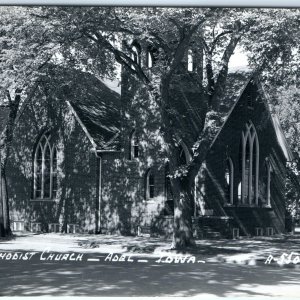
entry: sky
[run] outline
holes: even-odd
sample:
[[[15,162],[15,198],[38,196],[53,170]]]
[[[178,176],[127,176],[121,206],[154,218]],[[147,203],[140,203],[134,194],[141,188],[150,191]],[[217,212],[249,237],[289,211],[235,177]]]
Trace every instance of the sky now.
[[[246,55],[242,50],[241,48],[237,48],[233,55],[230,59],[229,64],[229,72],[233,72],[239,70],[243,70],[247,69],[248,65],[248,63]]]

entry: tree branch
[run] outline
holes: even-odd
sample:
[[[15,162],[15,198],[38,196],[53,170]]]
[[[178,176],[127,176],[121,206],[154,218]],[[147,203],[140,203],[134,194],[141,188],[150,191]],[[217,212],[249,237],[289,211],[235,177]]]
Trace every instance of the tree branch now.
[[[83,34],[90,39],[100,46],[104,47],[108,50],[114,55],[117,62],[123,65],[128,68],[131,72],[133,74],[141,79],[143,83],[147,85],[148,86],[150,85],[150,81],[149,79],[143,71],[139,64],[137,63],[122,51],[121,51],[116,48],[106,39],[98,32],[94,33],[96,37],[96,38],[91,34],[85,31],[84,30]]]
[[[233,32],[232,30],[227,30],[229,31],[225,31],[216,36],[214,40],[211,45],[211,49],[210,50],[212,54],[217,44],[221,38],[227,34],[229,34]]]

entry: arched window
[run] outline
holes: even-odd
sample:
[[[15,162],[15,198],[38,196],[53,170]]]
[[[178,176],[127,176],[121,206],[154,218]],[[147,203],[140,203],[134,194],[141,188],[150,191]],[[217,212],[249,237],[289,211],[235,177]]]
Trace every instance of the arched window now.
[[[265,175],[266,173],[265,181],[266,179],[265,186],[265,190],[266,204],[267,206],[271,206],[271,195],[270,191],[271,179],[271,173],[272,171],[269,159],[267,158],[265,162]]]
[[[242,203],[247,204],[258,204],[258,186],[259,164],[259,144],[257,134],[253,124],[249,121],[246,125],[246,128],[242,134],[242,147],[240,148],[242,161]]]
[[[136,130],[133,130],[130,137],[130,145],[129,158],[130,160],[139,157],[139,141],[136,132]]]
[[[248,199],[249,195],[249,185],[250,167],[250,141],[248,138],[246,142],[245,152],[244,169],[244,198]]]
[[[242,198],[242,186],[241,182],[239,182],[238,187],[238,198],[240,202]]]
[[[135,42],[134,42],[131,47],[131,57],[133,61],[137,64],[140,64],[141,62],[140,56],[141,54],[141,49],[139,44]]]
[[[152,68],[155,64],[157,60],[158,52],[158,51],[154,46],[150,45],[147,48],[147,66],[148,68]]]
[[[149,168],[146,174],[146,200],[153,199],[155,194],[155,178],[152,170],[153,169]]]
[[[147,57],[147,64],[148,68],[152,68],[153,66],[153,56],[152,52],[148,50]]]
[[[188,50],[187,59],[187,67],[189,72],[195,71],[194,70],[193,54],[193,51],[190,49]]]
[[[233,164],[231,158],[229,158],[226,160],[225,173],[225,189],[227,204],[233,204],[233,185],[234,171]]]
[[[57,151],[52,141],[50,133],[49,132],[42,135],[36,147],[34,157],[34,199],[49,199],[56,198],[57,188]]]

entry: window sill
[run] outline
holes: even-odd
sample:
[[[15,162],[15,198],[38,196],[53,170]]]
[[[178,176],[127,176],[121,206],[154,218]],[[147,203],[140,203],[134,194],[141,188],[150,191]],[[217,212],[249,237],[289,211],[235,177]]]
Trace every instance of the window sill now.
[[[43,199],[41,198],[37,198],[35,199],[30,199],[30,202],[56,202],[59,200],[56,198],[51,198],[53,199],[47,198]]]
[[[237,204],[237,207],[241,207],[254,208],[259,208],[260,206],[256,204]]]

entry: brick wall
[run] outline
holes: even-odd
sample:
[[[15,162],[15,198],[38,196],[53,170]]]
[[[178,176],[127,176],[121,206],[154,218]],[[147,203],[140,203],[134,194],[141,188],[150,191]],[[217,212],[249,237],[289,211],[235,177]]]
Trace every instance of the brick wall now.
[[[121,98],[122,112],[122,127],[121,131],[122,151],[113,154],[107,153],[102,154],[102,184],[101,223],[104,231],[136,234],[137,226],[150,226],[156,216],[161,215],[164,209],[165,195],[165,160],[164,145],[159,131],[160,121],[160,116],[155,103],[150,100],[145,90],[132,78],[124,71],[122,81],[122,94]],[[150,167],[155,177],[154,199],[146,199],[146,174]],[[130,158],[130,138],[133,130],[135,130],[139,141],[139,158]]]
[[[35,98],[28,100],[17,122],[14,132],[14,140],[12,144],[11,151],[6,170],[8,182],[8,189],[10,216],[11,221],[25,221],[27,229],[32,221],[42,223],[42,230],[47,230],[48,223],[60,223],[64,231],[69,223],[79,225],[82,231],[95,231],[95,207],[96,203],[97,171],[96,156],[91,151],[91,144],[65,102],[57,99],[47,99],[39,93]],[[33,160],[34,150],[38,139],[44,130],[51,130],[58,152],[58,190],[56,199],[49,201],[37,200],[33,199]]]
[[[235,220],[235,226],[240,227],[241,234],[248,234],[253,235],[255,232],[255,227],[274,227],[276,233],[284,231],[285,200],[284,198],[285,158],[278,144],[275,132],[272,125],[272,121],[265,105],[260,95],[252,108],[247,105],[247,88],[244,94],[238,102],[222,129],[211,149],[207,157],[204,171],[205,175],[204,185],[202,187],[202,196],[198,193],[198,200],[203,199],[207,208],[212,209],[215,215],[224,216],[233,216]],[[239,152],[239,148],[242,131],[249,120],[251,120],[255,127],[257,132],[259,143],[259,202],[258,207],[240,206],[238,198],[238,185],[242,178],[240,165]],[[226,160],[229,156],[234,164],[233,206],[226,206],[225,178]],[[265,207],[266,197],[262,191],[265,186],[266,176],[264,166],[265,158],[272,156],[275,167],[271,175],[271,208]]]

